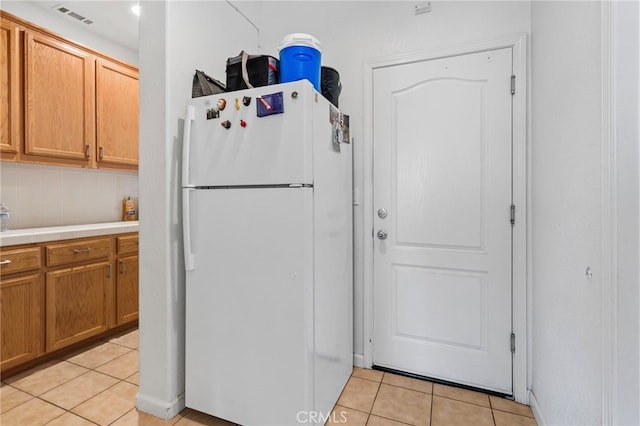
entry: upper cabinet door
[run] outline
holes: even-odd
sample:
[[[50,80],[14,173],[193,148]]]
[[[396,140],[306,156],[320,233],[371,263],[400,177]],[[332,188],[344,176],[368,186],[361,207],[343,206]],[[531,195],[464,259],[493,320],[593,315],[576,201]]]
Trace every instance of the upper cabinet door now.
[[[96,113],[98,161],[99,166],[113,164],[138,166],[138,118],[139,114],[138,71],[98,58],[96,74]]]
[[[89,165],[93,157],[92,151],[95,144],[95,56],[53,38],[33,32],[25,31],[25,153],[72,160],[81,160]]]
[[[0,137],[0,149],[3,159],[14,159],[19,150],[21,133],[19,128],[20,118],[20,109],[19,54],[19,26],[2,18],[0,24]]]

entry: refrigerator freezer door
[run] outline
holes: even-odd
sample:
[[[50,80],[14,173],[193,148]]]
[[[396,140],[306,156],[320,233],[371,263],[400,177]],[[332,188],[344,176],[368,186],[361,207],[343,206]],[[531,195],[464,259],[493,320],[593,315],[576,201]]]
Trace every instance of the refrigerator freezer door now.
[[[313,188],[277,188],[249,189],[230,189],[190,190],[190,205],[188,209],[192,232],[190,237],[193,269],[187,272],[186,295],[186,402],[188,407],[243,425],[281,426],[298,424],[298,412],[313,410]]]
[[[311,110],[317,95],[308,81],[300,81],[192,99],[187,108],[183,141],[183,186],[226,186],[249,185],[274,185],[295,183],[312,184],[312,129]],[[282,93],[282,113],[258,117],[258,105],[263,106],[260,100],[271,99],[268,95]],[[224,109],[220,109],[221,99],[225,99]],[[250,99],[246,106],[242,99]]]

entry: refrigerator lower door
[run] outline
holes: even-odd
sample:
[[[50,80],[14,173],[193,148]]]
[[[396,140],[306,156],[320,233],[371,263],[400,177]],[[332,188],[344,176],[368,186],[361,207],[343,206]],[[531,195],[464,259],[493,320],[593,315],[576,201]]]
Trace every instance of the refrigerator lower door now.
[[[279,426],[299,424],[299,418],[313,409],[314,392],[313,289],[313,188],[278,188],[246,189],[189,190],[189,207],[185,209],[190,225],[190,250],[194,268],[187,271],[186,290],[186,406],[242,425]]]

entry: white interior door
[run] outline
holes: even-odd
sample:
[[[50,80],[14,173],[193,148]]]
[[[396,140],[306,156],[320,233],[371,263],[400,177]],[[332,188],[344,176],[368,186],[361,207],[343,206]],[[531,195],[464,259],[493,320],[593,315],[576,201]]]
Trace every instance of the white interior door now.
[[[512,227],[510,221],[510,207],[512,203],[512,166],[511,101],[512,49],[497,50],[378,68],[373,71],[374,227],[374,321],[373,364],[508,394],[512,394],[512,356],[511,351],[512,315]]]

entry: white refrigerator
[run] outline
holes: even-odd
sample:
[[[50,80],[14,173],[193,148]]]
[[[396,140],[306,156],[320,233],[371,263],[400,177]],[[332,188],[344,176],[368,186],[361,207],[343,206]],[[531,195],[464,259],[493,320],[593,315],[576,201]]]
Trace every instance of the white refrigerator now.
[[[303,424],[324,424],[352,371],[352,150],[344,117],[305,80],[192,99],[188,104],[184,127],[182,177],[184,251],[186,274],[186,359],[185,396],[186,406],[241,425],[280,426]]]

